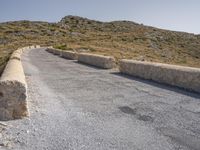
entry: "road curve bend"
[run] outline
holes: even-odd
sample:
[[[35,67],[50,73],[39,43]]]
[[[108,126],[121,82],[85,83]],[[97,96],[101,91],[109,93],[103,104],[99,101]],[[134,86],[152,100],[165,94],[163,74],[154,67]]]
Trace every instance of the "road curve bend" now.
[[[129,150],[200,150],[200,95],[192,93],[173,87],[171,87],[140,79],[122,75],[113,70],[104,70],[81,64],[71,60],[67,60],[47,52],[42,48],[37,49],[27,50],[23,55],[22,60],[28,86],[28,100],[30,113],[30,117],[20,120],[8,121],[1,134],[1,124],[0,127],[0,149],[31,150],[65,150],[69,149],[78,150],[104,150],[108,149]]]

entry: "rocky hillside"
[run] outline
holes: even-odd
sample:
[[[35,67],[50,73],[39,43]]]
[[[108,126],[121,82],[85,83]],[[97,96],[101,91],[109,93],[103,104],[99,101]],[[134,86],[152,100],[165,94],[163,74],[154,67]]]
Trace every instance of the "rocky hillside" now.
[[[56,23],[39,22],[21,21],[1,23],[0,26],[0,63],[2,67],[5,63],[10,53],[16,48],[34,44],[39,44],[43,46],[49,46],[51,45],[57,48],[88,52],[97,53],[107,55],[114,55],[117,59],[126,58],[159,62],[189,66],[200,67],[200,35],[196,35],[187,33],[164,30],[128,21],[123,21],[103,22],[91,20],[85,18],[74,16],[65,16],[60,22]]]

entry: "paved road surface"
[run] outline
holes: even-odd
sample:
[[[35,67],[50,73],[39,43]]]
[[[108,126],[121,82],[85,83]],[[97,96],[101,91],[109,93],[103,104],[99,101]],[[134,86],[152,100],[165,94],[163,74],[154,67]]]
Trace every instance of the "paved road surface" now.
[[[200,150],[200,95],[188,92],[175,88],[158,84],[152,82],[126,76],[122,76],[113,70],[103,70],[81,64],[74,61],[67,60],[51,54],[42,49],[34,49],[23,54],[23,64],[28,84],[30,118],[6,122],[7,126],[3,131],[0,142],[0,149],[33,150],[65,150],[69,149],[74,150],[110,150],[114,149],[125,150]]]

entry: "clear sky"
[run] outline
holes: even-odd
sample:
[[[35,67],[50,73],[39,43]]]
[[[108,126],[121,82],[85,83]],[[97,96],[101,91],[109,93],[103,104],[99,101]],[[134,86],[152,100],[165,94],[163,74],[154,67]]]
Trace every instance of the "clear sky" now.
[[[193,33],[200,34],[200,0],[0,0],[0,22],[10,21],[17,20],[27,20],[57,22],[63,17],[67,15],[75,15],[103,21],[124,20],[128,20],[153,26],[166,29],[189,32]]]

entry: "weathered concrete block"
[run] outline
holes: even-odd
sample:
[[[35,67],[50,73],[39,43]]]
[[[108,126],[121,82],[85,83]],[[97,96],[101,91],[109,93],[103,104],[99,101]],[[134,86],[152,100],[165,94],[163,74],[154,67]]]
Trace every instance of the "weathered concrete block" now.
[[[114,68],[116,63],[115,64],[115,60],[114,57],[110,56],[105,56],[93,54],[84,53],[80,53],[79,55],[78,53],[78,60],[79,62],[91,65],[102,68],[107,69],[109,69]]]
[[[198,68],[186,67],[174,65],[164,64],[158,63],[144,62],[132,60],[121,60],[120,63],[120,72],[121,72],[125,74],[132,75],[138,77],[145,78],[143,79],[148,79],[162,83],[163,83],[179,87],[190,90],[195,91],[200,93],[200,69]]]
[[[24,74],[22,65],[19,57],[18,52],[14,52],[5,69],[1,77],[0,82],[0,120],[6,120],[22,118],[23,117],[28,116],[28,110],[26,98],[27,96],[27,85],[25,80],[25,76]]]
[[[48,48],[45,50],[51,53],[54,53],[54,49],[52,48]]]
[[[62,54],[62,50],[55,49],[53,48],[49,48],[49,47],[45,50],[47,51],[54,54],[54,55],[58,55],[61,56]]]
[[[77,60],[78,58],[78,56],[76,52],[68,51],[62,51],[62,54],[61,54],[63,58],[74,60]]]
[[[34,49],[36,47],[34,46],[29,46],[29,49]]]
[[[40,45],[35,45],[35,48],[40,48]]]
[[[54,49],[53,54],[57,55],[62,56],[62,50],[56,49]]]
[[[10,59],[14,59],[21,60],[21,57],[22,51],[23,50],[19,49],[15,51],[14,51],[11,56]]]
[[[25,51],[31,48],[28,46],[27,47],[23,47],[22,50]]]

